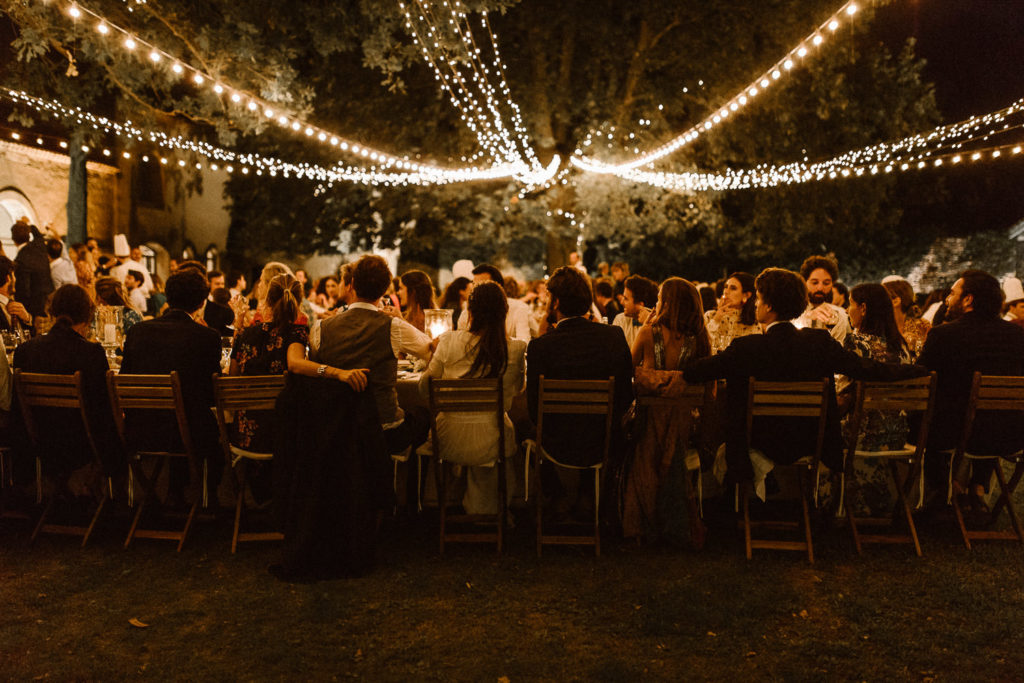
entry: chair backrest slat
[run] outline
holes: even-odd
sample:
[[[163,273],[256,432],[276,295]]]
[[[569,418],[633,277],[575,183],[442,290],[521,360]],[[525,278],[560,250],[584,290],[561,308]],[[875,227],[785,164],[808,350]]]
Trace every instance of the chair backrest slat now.
[[[935,395],[936,373],[932,372],[922,377],[888,382],[869,382],[859,381],[855,386],[855,404],[850,420],[851,437],[848,446],[851,455],[857,451],[861,428],[867,411],[912,412],[921,414],[917,437],[914,441],[917,445],[915,457],[920,457],[926,444],[934,407]],[[853,463],[852,457],[846,462]]]
[[[749,436],[752,429],[754,417],[780,417],[817,418],[816,446],[813,455],[813,463],[815,467],[820,459],[824,438],[827,414],[828,378],[817,381],[797,381],[793,382],[761,381],[751,377],[748,383],[748,402],[747,431]]]
[[[70,375],[65,375],[24,372],[16,368],[13,373],[14,389],[18,397],[26,430],[32,442],[39,445],[41,441],[41,435],[32,408],[56,408],[77,410],[83,426],[87,442],[98,463],[99,458],[86,408],[86,402],[83,395],[81,372],[77,371]]]
[[[172,372],[168,375],[143,375],[119,374],[110,369],[107,374],[108,388],[116,427],[122,443],[128,452],[133,452],[126,430],[125,410],[167,411],[172,412],[175,416],[183,446],[190,458],[195,457],[191,432],[188,423],[180,381],[177,372]]]
[[[442,379],[430,378],[428,388],[428,397],[430,412],[432,446],[436,455],[443,460],[444,456],[441,446],[437,421],[439,414],[464,413],[489,413],[494,416],[498,439],[498,462],[503,464],[506,450],[505,435],[504,391],[501,377],[493,378]]]
[[[614,401],[614,377],[597,380],[553,380],[541,375],[538,381],[538,406],[537,441],[542,444],[543,427],[545,414],[576,415],[606,415],[605,427],[604,450],[601,462],[606,462],[610,448]]]
[[[215,373],[213,377],[215,404],[215,412],[222,449],[228,462],[232,461],[231,445],[227,427],[227,413],[243,410],[274,410],[278,396],[286,384],[288,374],[274,375],[234,376],[225,376]]]

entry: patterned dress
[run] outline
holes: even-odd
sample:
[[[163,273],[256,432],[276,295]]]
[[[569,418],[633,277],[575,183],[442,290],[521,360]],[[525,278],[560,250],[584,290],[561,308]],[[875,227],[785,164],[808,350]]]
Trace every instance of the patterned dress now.
[[[855,513],[860,516],[883,517],[891,513],[897,500],[896,494],[886,461],[880,458],[858,458],[855,464],[856,481],[859,490],[858,503]],[[859,450],[882,450],[903,448],[906,443],[909,431],[906,414],[901,411],[869,411],[865,414],[860,431]],[[877,361],[898,364],[909,364],[911,360],[910,352],[906,347],[898,353],[892,352],[883,337],[853,332],[846,337],[846,348],[862,357]],[[844,436],[849,439],[849,417],[843,419]],[[851,385],[846,391],[852,391]]]
[[[915,362],[919,355],[929,332],[931,328],[931,324],[928,321],[921,318],[915,318],[907,317],[904,323],[903,335],[910,350],[911,357]]]
[[[296,343],[306,346],[308,342],[308,330],[305,325],[297,324],[287,325],[284,330],[276,330],[271,323],[257,323],[245,329],[235,340],[230,359],[237,361],[240,375],[262,375],[283,374],[287,369],[287,351],[290,345]],[[233,422],[232,442],[240,448],[257,452],[273,452],[272,434],[269,429],[270,411],[238,411]]]
[[[707,329],[711,342],[713,355],[725,350],[735,338],[752,334],[761,334],[760,328],[756,323],[752,325],[745,325],[740,322],[740,312],[735,310],[723,311],[721,315],[717,315],[718,311],[710,310],[705,313],[705,320]]]

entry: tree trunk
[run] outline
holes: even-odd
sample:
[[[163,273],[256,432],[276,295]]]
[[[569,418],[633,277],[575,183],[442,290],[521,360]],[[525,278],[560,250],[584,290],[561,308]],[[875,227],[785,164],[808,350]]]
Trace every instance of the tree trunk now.
[[[87,237],[87,179],[86,154],[82,149],[84,137],[80,129],[72,132],[69,148],[70,161],[68,195],[66,211],[67,219],[67,244],[85,243]]]

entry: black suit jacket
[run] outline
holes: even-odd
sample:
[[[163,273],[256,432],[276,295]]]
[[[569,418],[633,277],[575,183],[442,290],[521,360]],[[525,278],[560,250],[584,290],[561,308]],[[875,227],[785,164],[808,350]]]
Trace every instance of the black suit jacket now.
[[[752,476],[748,447],[757,448],[773,461],[788,464],[813,452],[817,434],[816,421],[806,418],[757,418],[753,424],[751,442],[747,441],[746,422],[749,378],[773,381],[810,381],[829,378],[827,421],[822,462],[833,470],[842,469],[842,442],[839,413],[835,394],[834,377],[837,373],[864,380],[887,381],[926,374],[925,370],[916,366],[887,365],[866,359],[847,351],[824,330],[807,328],[798,330],[789,321],[772,325],[765,334],[739,337],[722,353],[696,362],[683,372],[687,383],[702,383],[719,379],[727,379],[727,423],[726,452],[731,482],[748,481]]]
[[[527,394],[530,416],[536,425],[538,410],[538,388],[540,375],[553,379],[605,379],[615,376],[612,451],[621,445],[621,418],[633,400],[632,380],[633,370],[631,355],[621,328],[577,318],[567,318],[547,334],[531,341],[527,349]],[[603,451],[604,431],[604,416],[572,416],[552,415],[545,418],[542,446],[554,457],[567,464],[582,466],[599,462]]]
[[[33,227],[33,238],[21,248],[14,259],[15,267],[15,300],[23,304],[33,317],[46,315],[46,299],[54,290],[48,257],[42,236],[37,229]]]
[[[210,407],[214,404],[212,375],[220,370],[221,348],[220,336],[214,331],[192,320],[191,316],[181,309],[170,309],[162,317],[137,323],[130,328],[125,339],[123,360],[120,372],[124,374],[166,374],[177,370],[181,381],[186,410],[195,445],[203,456],[217,458],[219,453],[217,427]],[[140,413],[126,416],[129,435],[136,443],[165,449],[180,444],[173,416]]]
[[[204,312],[204,321],[209,328],[214,330],[221,336],[232,336],[234,331],[231,327],[235,318],[233,310],[228,306],[217,303],[213,301],[207,301]]]
[[[953,450],[960,437],[974,371],[989,375],[1024,376],[1024,328],[996,317],[985,318],[971,311],[954,321],[934,327],[929,333],[918,362],[937,373],[937,393],[933,417],[929,430],[929,449]],[[1001,413],[990,414],[978,413],[967,450],[977,454],[1003,454],[1015,452],[1024,445],[1024,426],[1020,417]]]
[[[117,442],[106,383],[108,364],[104,350],[99,344],[88,341],[75,332],[66,319],[58,319],[49,333],[22,343],[14,352],[13,366],[25,372],[69,375],[81,371],[84,400],[91,428],[103,464],[109,474],[116,474],[123,469],[125,461]],[[58,472],[68,472],[91,461],[92,455],[76,410],[58,408],[40,408],[34,410],[33,415],[43,447],[42,459]]]

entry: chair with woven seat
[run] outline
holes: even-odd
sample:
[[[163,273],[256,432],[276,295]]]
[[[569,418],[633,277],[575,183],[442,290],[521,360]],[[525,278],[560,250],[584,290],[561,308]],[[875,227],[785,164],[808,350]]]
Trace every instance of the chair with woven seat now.
[[[429,400],[433,454],[436,458],[435,473],[440,521],[440,534],[439,538],[440,554],[444,554],[446,543],[495,543],[499,554],[503,551],[506,533],[507,513],[507,489],[505,463],[505,451],[506,445],[504,395],[501,377],[481,379],[443,379],[431,378],[429,382]],[[468,514],[453,515],[448,513],[447,489],[449,469],[446,464],[438,427],[438,417],[442,414],[453,417],[473,413],[482,414],[494,419],[497,432],[497,456],[492,465],[497,468],[497,490],[498,509],[496,515]],[[494,531],[453,532],[447,527],[451,523],[496,526]]]
[[[809,493],[813,487],[812,477],[816,477],[824,443],[827,414],[829,379],[814,381],[762,381],[750,378],[748,391],[747,424],[748,444],[753,431],[754,418],[808,418],[808,426],[816,429],[815,445],[812,453],[804,454],[790,464],[773,463],[774,470],[793,469],[797,475],[802,513],[802,522],[763,520],[752,521],[750,515],[750,498],[754,491],[745,488],[743,494],[743,521],[746,557],[751,560],[753,549],[774,549],[806,552],[809,562],[814,562]],[[756,528],[775,529],[799,529],[803,527],[804,541],[792,541],[752,537],[752,530]]]
[[[285,385],[287,375],[235,376],[222,376],[216,373],[213,377],[215,409],[221,444],[226,459],[235,474],[235,511],[231,547],[231,553],[235,554],[238,542],[283,540],[284,535],[278,531],[255,532],[241,532],[241,524],[245,506],[245,495],[248,484],[246,462],[271,462],[274,453],[256,452],[244,449],[231,443],[228,427],[229,421],[235,417],[237,411],[274,410],[277,398]]]
[[[80,371],[71,375],[30,373],[15,369],[13,375],[13,381],[29,441],[42,461],[46,460],[48,448],[52,445],[47,443],[44,426],[40,424],[36,410],[41,409],[63,409],[67,418],[81,420],[86,441],[95,465],[102,471],[103,465],[88,415]],[[70,524],[52,524],[49,520],[57,495],[67,484],[67,474],[50,478],[54,486],[53,492],[46,497],[46,504],[32,532],[31,542],[41,533],[82,536],[81,547],[85,547],[112,493],[112,487],[108,482],[107,491],[100,498],[86,526]]]
[[[538,398],[536,440],[525,441],[526,449],[527,492],[529,487],[528,476],[531,465],[531,453],[536,453],[533,457],[533,468],[539,488],[541,481],[541,469],[545,462],[557,467],[580,471],[592,471],[594,478],[594,508],[593,531],[587,535],[545,534],[543,527],[543,495],[538,491],[536,498],[537,552],[540,557],[544,545],[594,545],[595,555],[600,556],[600,491],[601,477],[610,452],[613,422],[615,377],[598,380],[564,380],[548,379],[541,375],[538,381]],[[576,466],[559,461],[557,453],[549,453],[542,447],[545,415],[587,416],[605,416],[603,447],[600,457],[592,465]]]
[[[905,543],[913,545],[918,556],[922,554],[919,540],[908,497],[915,486],[923,487],[923,459],[934,405],[936,375],[933,371],[928,376],[895,382],[857,382],[855,386],[855,404],[849,423],[851,435],[846,458],[845,503],[847,519],[857,552],[861,555],[863,543]],[[857,525],[892,525],[893,517],[857,518],[855,511],[859,491],[855,474],[855,463],[859,458],[886,462],[897,496],[898,510],[902,511],[909,533],[863,533]],[[866,450],[860,447],[860,432],[869,411],[898,411],[919,413],[921,417],[915,444],[908,443],[902,448],[879,450]],[[909,469],[901,478],[899,470],[901,463]]]
[[[971,549],[971,540],[1013,540],[1024,544],[1024,534],[1011,497],[1024,474],[1024,450],[1002,455],[982,455],[970,453],[968,449],[978,412],[994,412],[1006,414],[1010,417],[1024,415],[1024,377],[993,376],[975,372],[973,378],[962,435],[950,465],[951,487],[953,473],[959,470],[962,464],[983,460],[994,460],[996,477],[1000,488],[1000,494],[987,521],[989,525],[995,523],[1005,507],[1010,518],[1013,531],[967,529],[958,496],[952,496],[953,508],[966,548]],[[1003,460],[1013,463],[1014,469],[1008,481],[1001,465]]]
[[[124,547],[128,547],[135,538],[178,540],[177,551],[181,551],[201,502],[205,502],[208,494],[206,462],[200,459],[195,451],[178,373],[173,371],[168,375],[146,375],[118,374],[112,370],[108,372],[108,386],[117,433],[128,457],[129,467],[129,496],[134,496],[134,482],[138,482],[141,494]],[[157,497],[156,486],[164,465],[170,461],[187,461],[193,498],[182,530],[167,530],[141,527],[140,522],[147,504]],[[127,422],[130,412],[158,411],[173,414],[180,439],[181,450],[152,450],[137,446],[129,432]],[[152,463],[150,472],[146,472],[146,463]],[[167,444],[169,449],[179,444]],[[201,486],[201,495],[195,490]]]

